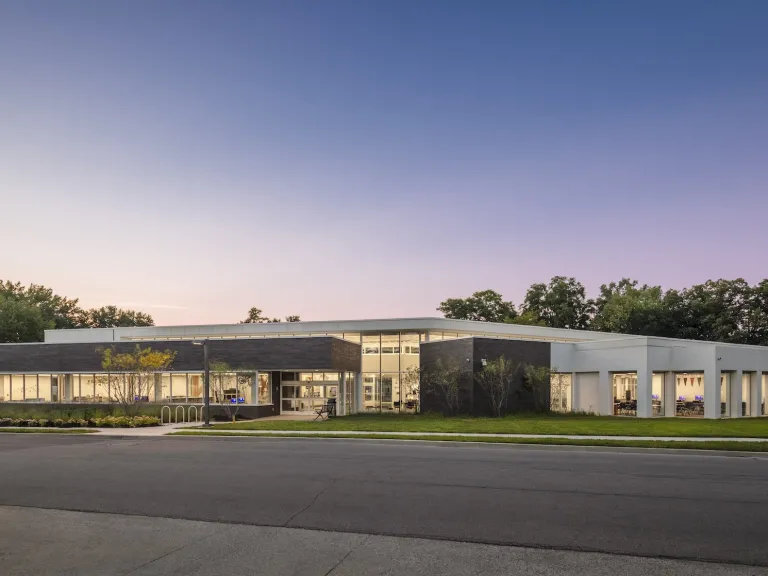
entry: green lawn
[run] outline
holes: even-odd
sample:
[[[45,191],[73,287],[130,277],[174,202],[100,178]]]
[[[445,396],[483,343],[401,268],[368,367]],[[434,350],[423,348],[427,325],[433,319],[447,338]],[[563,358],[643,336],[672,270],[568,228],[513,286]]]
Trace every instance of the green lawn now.
[[[473,436],[426,436],[415,434],[406,436],[381,434],[375,435],[350,435],[343,432],[318,436],[299,432],[276,435],[265,432],[235,432],[191,430],[185,430],[170,433],[175,436],[190,436],[249,437],[294,438],[298,437],[313,438],[332,438],[388,440],[412,440],[491,443],[500,444],[517,444],[581,446],[628,447],[666,449],[733,451],[744,452],[768,452],[768,442],[708,441],[674,441],[622,440],[562,439],[552,438],[508,438]]]
[[[624,417],[570,415],[517,415],[498,419],[457,417],[453,418],[431,415],[366,414],[334,418],[324,421],[297,421],[283,420],[238,422],[233,424],[214,424],[214,429],[239,430],[303,430],[403,432],[499,433],[627,436],[714,437],[741,437],[768,438],[768,418],[747,418],[715,420],[684,418],[665,418],[643,419]]]
[[[27,428],[10,428],[0,427],[0,433],[37,433],[60,434],[84,434],[95,433],[97,430],[76,428],[37,428],[33,427]]]

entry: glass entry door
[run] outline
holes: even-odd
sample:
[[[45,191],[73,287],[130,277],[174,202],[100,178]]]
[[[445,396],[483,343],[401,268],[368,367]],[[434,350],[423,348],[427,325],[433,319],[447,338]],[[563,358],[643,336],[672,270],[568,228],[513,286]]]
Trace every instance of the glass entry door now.
[[[318,384],[317,382],[287,381],[281,383],[281,413],[303,413],[312,414],[317,409],[328,403],[330,399],[336,400],[338,392],[338,382],[325,381]]]

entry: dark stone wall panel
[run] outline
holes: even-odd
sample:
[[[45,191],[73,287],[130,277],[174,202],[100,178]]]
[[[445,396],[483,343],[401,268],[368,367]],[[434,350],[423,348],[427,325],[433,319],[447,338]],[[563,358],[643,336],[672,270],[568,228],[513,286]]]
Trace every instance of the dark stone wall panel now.
[[[237,370],[297,370],[360,371],[360,345],[330,337],[293,338],[279,338],[220,340],[210,340],[210,360],[224,361]],[[143,341],[98,344],[94,343],[0,345],[0,373],[25,372],[102,372],[100,350],[113,344],[119,353],[130,351],[137,345],[176,352],[176,357],[171,369],[175,371],[201,371],[203,367],[203,346],[193,346],[190,341]]]
[[[471,338],[463,338],[422,343],[420,347],[420,367],[426,371],[440,359],[444,365],[454,365],[466,370],[466,374],[459,380],[459,411],[463,413],[471,413],[473,404],[473,380],[471,371],[473,350],[473,343]],[[445,403],[437,392],[429,390],[424,386],[420,386],[420,406],[422,412],[429,412],[448,413]]]
[[[495,360],[502,356],[512,361],[547,367],[551,366],[551,343],[541,342],[491,338],[473,337],[425,343],[421,345],[420,365],[423,369],[433,365],[439,358],[444,362],[452,362],[468,368],[468,376],[460,381],[460,412],[477,416],[492,416],[492,409],[481,386],[475,381],[475,375],[483,369],[482,360]],[[531,411],[535,408],[531,394],[524,389],[524,376],[521,368],[514,379],[504,412]],[[422,387],[420,394],[422,412],[432,411],[445,413],[444,403],[435,395]]]

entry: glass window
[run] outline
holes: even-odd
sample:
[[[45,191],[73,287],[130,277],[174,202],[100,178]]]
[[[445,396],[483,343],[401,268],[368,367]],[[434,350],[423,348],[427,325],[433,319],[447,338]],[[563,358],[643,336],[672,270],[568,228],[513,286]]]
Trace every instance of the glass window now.
[[[675,402],[676,400],[675,412],[676,416],[691,417],[704,417],[704,377],[703,373],[677,373],[675,376]]]
[[[79,401],[90,403],[94,402],[95,392],[95,378],[93,374],[81,374],[79,378]]]
[[[109,374],[109,384],[108,382],[110,397],[113,401],[119,401],[124,395],[126,387],[126,379],[124,374]]]
[[[37,386],[37,374],[28,374],[24,376],[24,398],[26,402],[35,402],[39,401],[38,399]]]
[[[720,391],[721,411],[720,413],[721,417],[726,417],[730,415],[730,395],[731,377],[730,373],[721,373]]]
[[[751,374],[742,374],[742,405],[741,416],[750,416],[751,400],[750,395],[751,389],[750,383],[751,381]]]
[[[381,410],[385,411],[392,410],[399,410],[401,407],[400,398],[399,373],[386,373],[381,375],[380,385],[381,395]]]
[[[379,388],[379,377],[378,373],[363,373],[363,408],[368,411],[375,410],[379,410],[380,405],[379,400],[380,389]]]
[[[378,373],[381,369],[381,357],[380,353],[381,347],[381,334],[376,334],[374,335],[364,335],[363,338],[362,348],[363,352],[362,361],[362,367],[364,372],[373,372]]]
[[[556,373],[551,376],[550,383],[550,407],[552,411],[561,412],[568,412],[572,410],[572,375],[564,373]]]
[[[108,378],[106,374],[94,374],[95,384],[95,402],[109,402]]]
[[[166,373],[156,375],[156,384],[158,378],[160,381],[160,398],[156,399],[156,401],[161,402],[171,402],[173,401],[171,393],[171,374]]]
[[[38,376],[38,394],[41,401],[46,402],[50,402],[54,401],[51,395],[51,376],[47,374],[42,374]],[[2,397],[2,391],[0,388],[0,397]],[[0,375],[0,379],[2,378]]]
[[[188,375],[189,377],[189,397],[188,395],[189,402],[198,403],[202,402],[204,393],[203,390],[203,375],[198,373],[193,373]]]
[[[652,378],[652,416],[664,416],[665,413],[664,408],[665,391],[664,373],[653,373]]]
[[[11,400],[11,376],[3,373],[0,377],[0,401],[7,402]]]
[[[24,397],[24,379],[23,375],[11,375],[11,401],[18,402],[23,401]]]
[[[57,375],[51,375],[51,398],[52,402],[59,402],[61,398],[61,392],[62,380],[61,376]]]
[[[271,384],[271,374],[267,372],[259,373],[258,398],[258,402],[261,404],[268,404],[272,403]]]
[[[637,416],[637,378],[635,373],[618,373],[613,375],[614,415]]]
[[[171,374],[171,401],[179,403],[186,402],[187,394],[187,374]]]

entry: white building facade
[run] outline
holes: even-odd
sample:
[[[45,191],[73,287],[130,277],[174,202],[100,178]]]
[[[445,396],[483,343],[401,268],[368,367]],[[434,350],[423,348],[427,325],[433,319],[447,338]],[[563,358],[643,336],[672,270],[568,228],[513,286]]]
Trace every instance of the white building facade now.
[[[136,341],[260,338],[278,338],[304,336],[331,336],[361,344],[361,367],[355,383],[355,403],[346,412],[401,410],[413,403],[412,392],[405,390],[406,375],[419,365],[419,346],[425,342],[479,336],[551,342],[552,406],[555,410],[644,417],[675,417],[734,418],[764,416],[768,381],[768,347],[738,345],[571,330],[435,318],[395,319],[220,325],[142,327],[46,331],[45,343],[100,343]],[[281,396],[282,411],[306,408],[307,404],[285,398]],[[291,386],[298,387],[305,376],[297,373],[294,380],[284,380],[283,390],[293,394]],[[320,393],[331,394],[332,386],[326,385]],[[333,383],[333,375],[325,375],[328,381]]]

